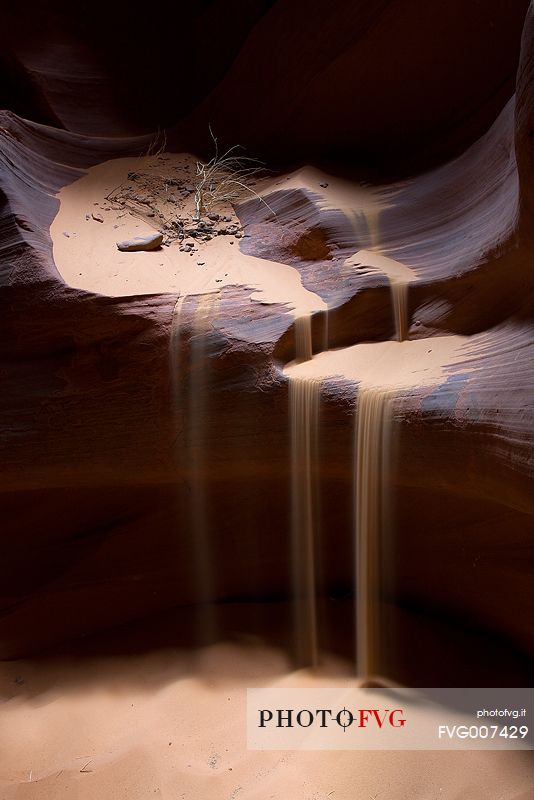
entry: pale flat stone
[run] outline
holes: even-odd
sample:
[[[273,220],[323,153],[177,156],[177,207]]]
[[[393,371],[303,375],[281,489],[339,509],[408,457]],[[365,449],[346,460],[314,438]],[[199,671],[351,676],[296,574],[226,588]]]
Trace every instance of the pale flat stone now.
[[[117,248],[122,251],[132,252],[139,251],[148,251],[156,249],[162,244],[163,236],[160,232],[154,231],[149,233],[130,238],[117,243]]]

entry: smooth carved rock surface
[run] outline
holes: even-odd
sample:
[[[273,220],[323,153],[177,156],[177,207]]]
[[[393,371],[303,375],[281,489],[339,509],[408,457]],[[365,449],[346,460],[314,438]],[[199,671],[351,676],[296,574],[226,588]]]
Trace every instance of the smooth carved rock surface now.
[[[36,89],[45,126],[3,111],[0,116],[2,375],[0,452],[3,574],[0,602],[0,656],[5,657],[46,648],[196,602],[193,561],[198,508],[191,498],[192,477],[200,485],[213,565],[213,595],[223,603],[290,595],[288,386],[282,367],[295,356],[295,319],[284,304],[255,302],[249,285],[224,285],[199,339],[205,301],[197,294],[186,297],[176,318],[177,292],[111,297],[66,285],[55,266],[49,230],[59,208],[54,195],[100,161],[147,152],[152,137],[99,138],[83,113],[74,114],[68,84],[45,81]],[[410,105],[396,150],[406,147],[415,126],[443,164],[421,175],[375,187],[372,195],[379,215],[352,215],[329,198],[335,179],[318,178],[314,190],[298,171],[269,198],[277,222],[253,199],[237,208],[246,236],[236,245],[245,253],[295,266],[305,287],[329,304],[327,338],[330,349],[389,339],[395,333],[387,275],[377,265],[377,252],[412,269],[408,300],[411,339],[459,333],[472,339],[465,362],[451,366],[445,382],[406,393],[395,417],[400,455],[392,478],[399,508],[395,560],[399,577],[392,614],[423,607],[492,630],[528,658],[534,658],[534,600],[531,587],[534,555],[534,388],[534,322],[532,170],[532,9],[526,18],[515,98],[496,89],[518,58],[513,42],[525,4],[516,4],[504,25],[497,2],[489,5],[500,21],[480,46],[493,53],[490,65],[476,49],[448,46],[454,57],[474,51],[486,74],[471,74],[465,91],[454,80],[441,105],[435,90],[422,121]],[[353,445],[351,428],[358,383],[334,376],[325,382],[321,424],[322,513],[333,541],[323,543],[324,579],[335,597],[351,590]],[[335,2],[322,29],[324,59],[313,86],[300,97],[294,113],[307,109],[306,124],[287,127],[288,161],[296,150],[319,154],[345,130],[350,139],[353,103],[345,103],[342,84],[332,97],[327,134],[315,116],[322,103],[309,103],[309,92],[320,98],[361,59],[362,47],[372,53],[378,37],[398,36],[398,13],[387,3],[379,20],[362,21],[362,44],[336,51],[341,33]],[[291,4],[278,3],[267,13],[212,96],[219,109],[264,51],[272,29],[283,32],[283,40],[301,27],[289,24]],[[266,104],[256,116],[246,102],[219,116],[227,133],[242,124],[257,150],[287,124],[298,69],[285,69],[280,114]],[[438,106],[443,119],[459,119],[466,105],[477,109],[471,132],[485,133],[456,159],[444,161],[451,140],[473,141],[461,126],[448,132],[442,152],[428,125]],[[361,101],[389,116],[387,122],[369,112],[358,141],[367,141],[397,117],[385,102],[370,103],[381,87],[378,80]],[[202,106],[173,132],[175,150],[186,150],[204,123]],[[320,310],[311,317],[314,351],[324,347],[326,317]],[[451,4],[441,23],[446,27],[458,4]],[[442,566],[428,578],[428,560]],[[102,104],[102,114],[113,114],[112,104]],[[309,54],[311,73],[320,55]],[[420,74],[420,62],[405,66]],[[31,56],[19,54],[23,67]]]

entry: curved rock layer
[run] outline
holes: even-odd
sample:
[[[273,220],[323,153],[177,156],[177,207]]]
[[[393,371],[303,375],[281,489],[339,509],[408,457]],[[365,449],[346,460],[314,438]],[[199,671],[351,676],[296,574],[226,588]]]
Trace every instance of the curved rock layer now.
[[[212,151],[209,124],[226,147],[239,143],[269,162],[340,161],[343,174],[347,164],[373,162],[375,168],[406,169],[409,162],[426,163],[460,151],[484,133],[512,94],[527,0],[514,0],[504,5],[498,0],[437,0],[432,5],[414,0],[336,0],[325,5],[296,0],[217,0],[169,7],[164,15],[120,1],[109,5],[104,17],[91,6],[61,2],[45,8],[31,2],[3,10],[3,94],[0,105],[26,118],[92,136],[146,133],[168,126],[172,151]]]
[[[398,61],[417,44],[399,35],[399,14],[424,12],[414,3],[357,4],[362,34],[357,46],[341,41],[347,4],[329,4],[320,63],[310,49],[302,67],[314,75],[294,98],[295,65],[272,78],[280,108],[240,98],[230,114],[225,104],[257,63],[275,25],[286,57],[316,25],[312,16],[294,25],[295,3],[251,4],[249,38],[208,99],[168,136],[175,149],[185,150],[205,124],[207,103],[227,137],[238,125],[258,152],[285,133],[284,157],[343,154],[349,144],[364,149],[388,128],[392,115],[402,130],[397,145],[409,159],[414,127],[430,151],[439,139],[430,127],[447,118],[462,142],[499,108],[500,114],[486,132],[459,157],[417,177],[372,187],[309,167],[275,178],[259,191],[276,217],[256,197],[236,208],[245,233],[238,258],[275,261],[297,271],[303,289],[320,299],[310,323],[312,344],[323,382],[317,473],[321,488],[323,596],[321,634],[323,648],[352,656],[354,417],[361,377],[335,365],[331,357],[366,342],[383,343],[396,335],[391,286],[405,283],[409,338],[433,343],[438,336],[466,337],[458,356],[442,365],[441,377],[406,387],[394,409],[396,452],[391,476],[396,512],[381,611],[387,632],[380,657],[389,676],[414,685],[439,684],[439,659],[417,664],[406,657],[409,642],[435,642],[438,630],[447,643],[480,646],[491,664],[502,666],[501,648],[513,654],[508,683],[522,682],[534,655],[533,536],[534,361],[531,202],[532,9],[524,29],[517,97],[507,101],[504,77],[513,71],[525,3],[509,4],[505,18],[499,4],[462,3],[463,24],[453,24],[454,2],[439,16],[447,35],[428,20],[428,30],[470,60],[476,48],[459,48],[483,12],[485,23],[476,52],[485,75],[458,60],[450,94],[425,103],[426,122],[406,105],[405,119],[382,93],[381,114],[365,105],[381,91],[380,72],[354,105],[343,90],[377,47],[387,48]],[[21,81],[29,80],[48,126],[5,112],[0,115],[2,328],[1,483],[3,570],[0,601],[0,656],[12,657],[58,646],[208,601],[220,609],[203,632],[209,638],[239,633],[271,635],[260,614],[226,625],[224,608],[256,601],[287,601],[292,592],[290,547],[291,470],[287,364],[296,358],[298,315],[290,302],[258,302],[256,283],[243,279],[209,292],[180,295],[175,287],[129,296],[126,284],[111,297],[81,283],[68,286],[53,256],[50,228],[59,211],[57,193],[103,161],[146,154],[153,137],[101,138],[111,106],[99,101],[103,122],[84,126],[87,108],[75,115],[68,87],[21,47],[15,67]],[[469,653],[455,680],[483,685],[476,657]],[[330,86],[332,107],[327,133],[315,117]],[[187,633],[170,625],[162,636],[170,642],[183,641]],[[402,65],[419,76],[426,50]],[[467,109],[476,110],[477,123],[455,127]],[[442,66],[429,37],[427,57]],[[291,648],[291,627],[277,634]],[[122,120],[113,132],[132,129]],[[417,30],[429,33],[422,17]],[[200,13],[215,14],[217,3]]]

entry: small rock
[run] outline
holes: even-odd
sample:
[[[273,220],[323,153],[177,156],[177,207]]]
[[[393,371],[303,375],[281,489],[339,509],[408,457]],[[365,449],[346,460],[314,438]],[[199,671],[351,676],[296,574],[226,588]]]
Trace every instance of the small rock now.
[[[329,184],[326,182],[322,183],[319,183],[320,187],[325,188],[327,188]]]
[[[220,217],[219,214],[215,213],[211,213],[207,215],[209,220],[216,222],[218,221]]]
[[[103,223],[104,221],[104,219],[102,215],[98,213],[93,212],[91,216],[92,216],[93,220],[98,221],[96,222]]]
[[[91,218],[91,215],[88,213],[85,214],[85,219],[88,220],[92,219]]]
[[[163,244],[166,246],[168,242],[163,243],[163,235],[159,232],[155,231],[146,234],[137,236],[117,243],[117,248],[121,251],[131,252],[142,251],[148,251],[156,249]]]
[[[201,266],[205,265],[205,262],[197,262],[197,265]]]
[[[63,230],[63,235],[68,238],[70,238],[70,234],[68,232],[64,231]]]

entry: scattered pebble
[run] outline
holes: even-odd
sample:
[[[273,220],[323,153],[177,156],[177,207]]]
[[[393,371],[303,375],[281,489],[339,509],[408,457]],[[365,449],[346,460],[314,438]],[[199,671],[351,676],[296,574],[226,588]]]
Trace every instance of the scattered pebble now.
[[[197,262],[197,265],[201,266],[205,265],[205,262]]]
[[[92,216],[93,220],[98,221],[96,222],[103,223],[104,221],[104,219],[102,215],[98,213],[94,213],[94,211],[91,216]]]
[[[320,187],[325,188],[327,188],[329,184],[326,182],[322,183],[319,183]]]
[[[68,238],[70,238],[70,234],[68,232],[64,231],[63,230],[63,235]]]

